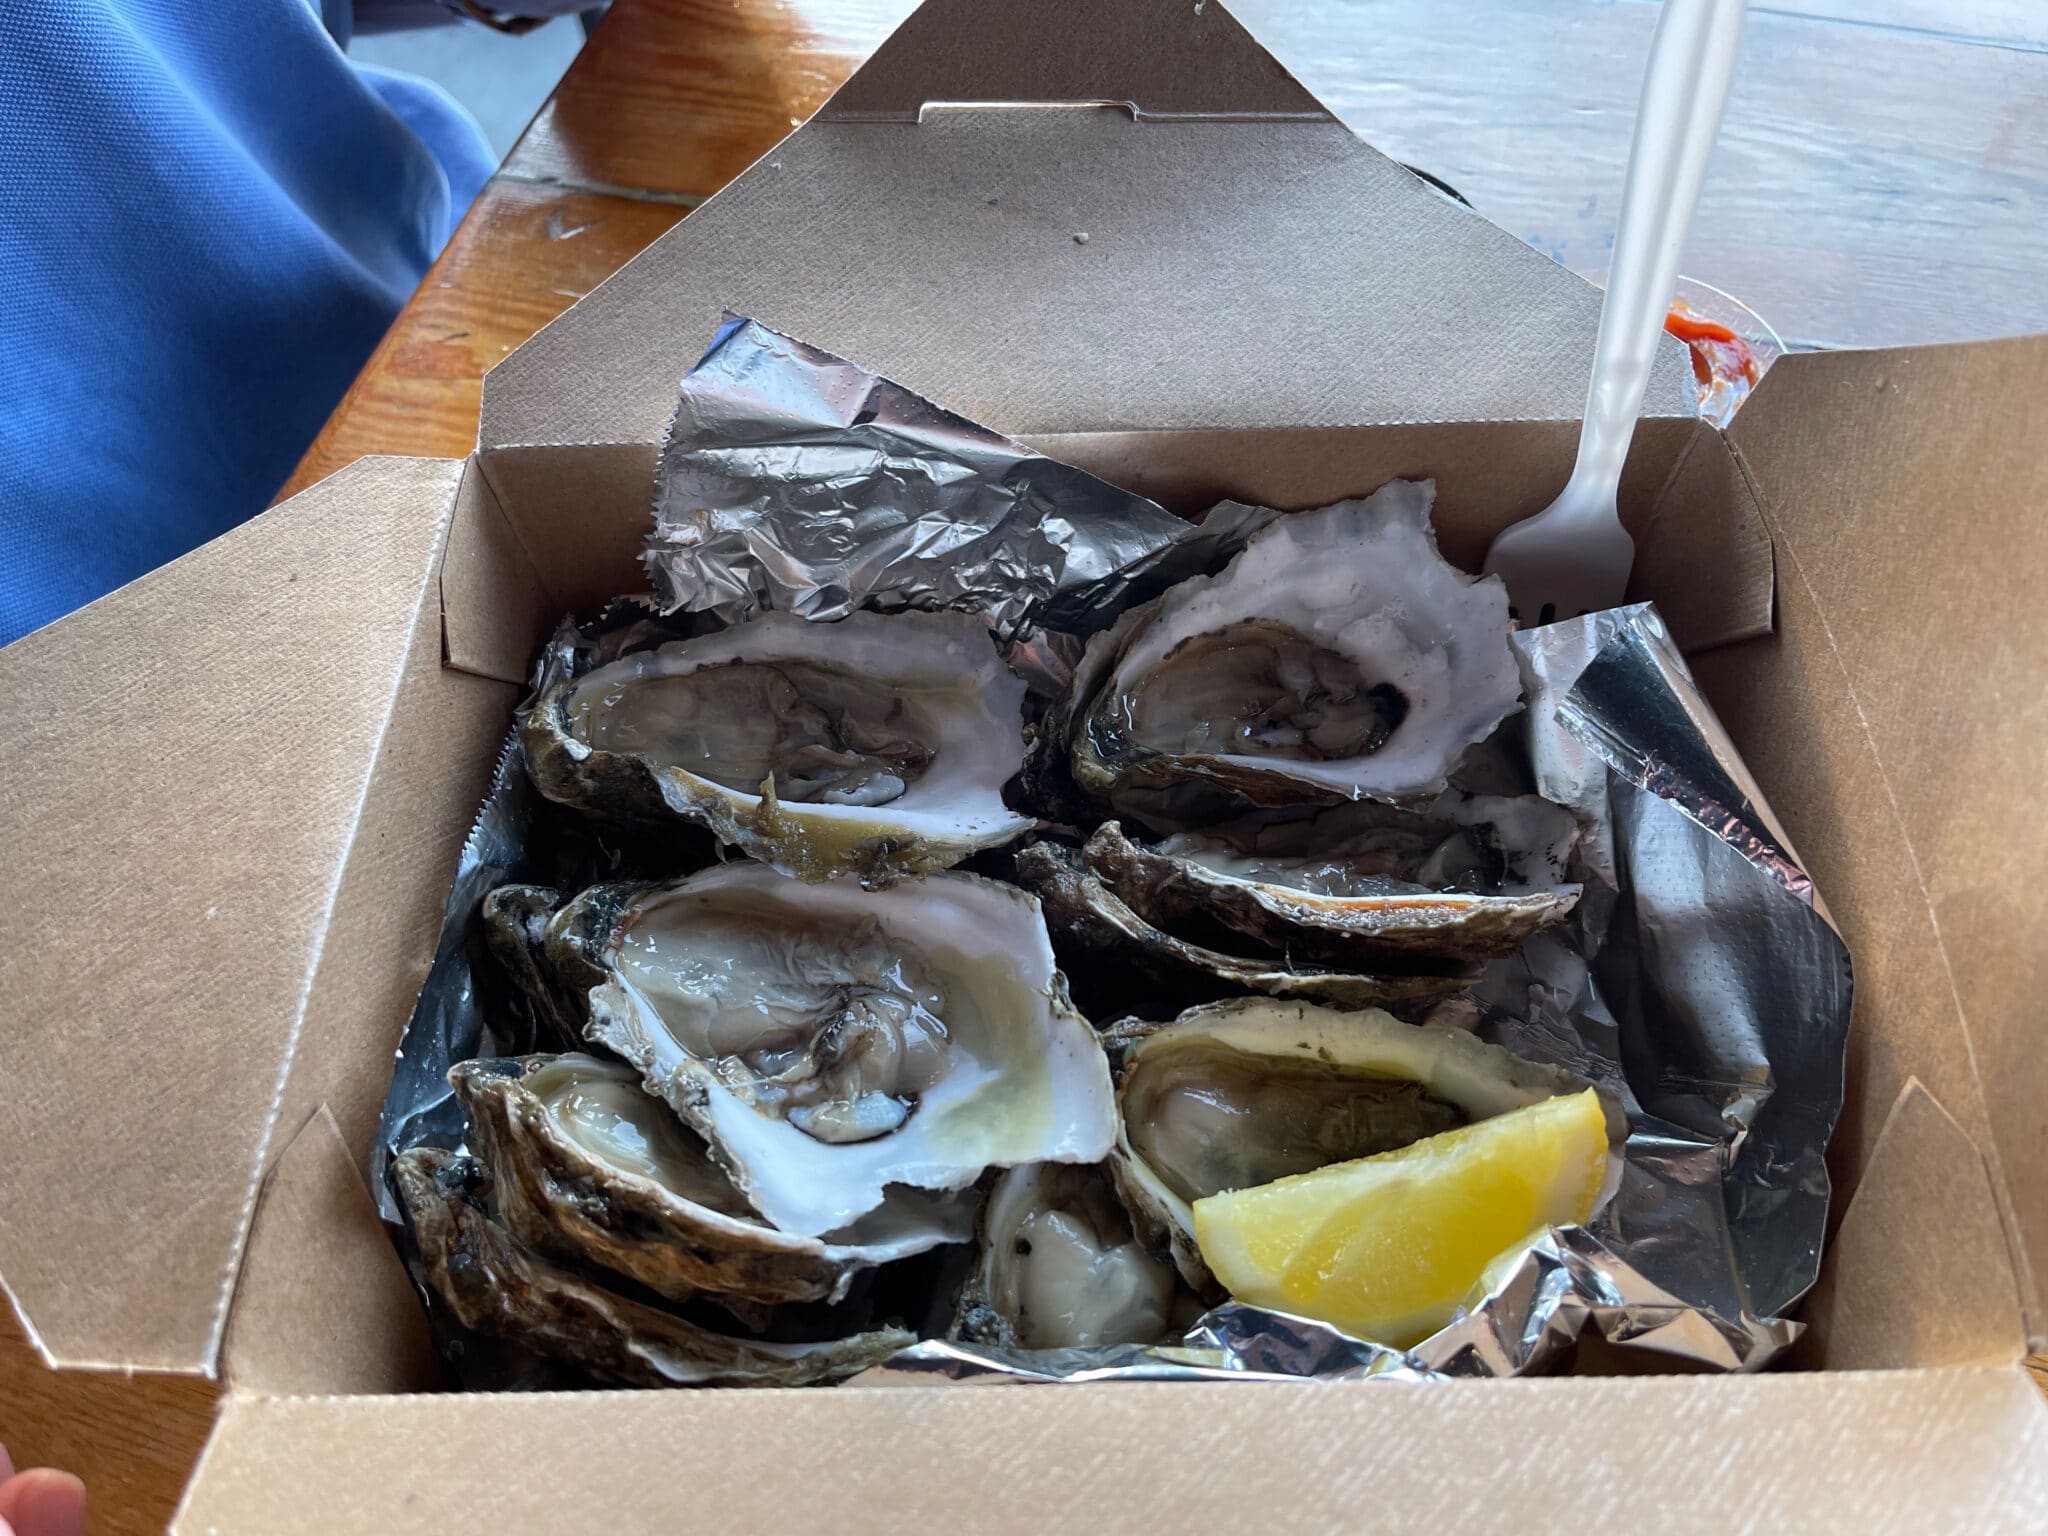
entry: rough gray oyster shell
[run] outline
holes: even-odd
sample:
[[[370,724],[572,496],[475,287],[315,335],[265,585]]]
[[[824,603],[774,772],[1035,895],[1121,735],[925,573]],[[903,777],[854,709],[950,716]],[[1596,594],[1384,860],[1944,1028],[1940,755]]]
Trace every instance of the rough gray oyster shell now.
[[[519,884],[495,887],[482,902],[480,926],[488,949],[514,987],[533,1023],[535,1043],[553,1048],[572,1051],[580,1045],[587,1009],[580,994],[561,985],[557,970],[547,951],[547,935],[564,902],[561,891],[539,885]]]
[[[1142,985],[1145,1006],[1152,1014],[1247,991],[1349,1008],[1422,1001],[1459,991],[1476,979],[1477,971],[1453,961],[1425,961],[1371,971],[1318,962],[1263,948],[1257,940],[1241,940],[1238,954],[1212,947],[1219,939],[1208,934],[1188,939],[1148,921],[1091,869],[1081,853],[1048,841],[1020,849],[1015,860],[1016,878],[1040,897],[1049,924],[1071,969],[1110,974],[1119,994],[1138,1006],[1136,982]]]
[[[1128,906],[1153,925],[1167,930],[1192,919],[1221,924],[1296,960],[1361,970],[1409,956],[1474,961],[1512,954],[1535,933],[1569,914],[1581,888],[1563,877],[1577,828],[1570,811],[1533,797],[1506,798],[1446,794],[1425,814],[1366,800],[1306,813],[1272,814],[1148,845],[1130,839],[1116,821],[1098,828],[1084,847],[1085,862]]]
[[[536,701],[521,730],[529,774],[551,799],[607,814],[684,818],[788,874],[815,881],[847,875],[875,885],[947,867],[979,849],[1005,843],[1031,824],[1004,804],[1002,788],[1021,766],[1023,684],[1004,667],[982,623],[965,614],[910,612],[888,615],[858,613],[826,624],[775,612],[716,633],[636,652],[552,687]]]
[[[1393,481],[1365,499],[1279,517],[1254,535],[1218,576],[1185,580],[1090,641],[1055,729],[1069,744],[1073,780],[1082,790],[1153,827],[1201,825],[1245,807],[1326,804],[1362,798],[1405,800],[1436,795],[1461,755],[1520,705],[1520,678],[1510,646],[1507,593],[1498,578],[1472,579],[1440,558],[1429,521],[1433,482]]]
[[[731,1308],[799,1302],[839,1302],[860,1271],[970,1237],[975,1210],[972,1192],[943,1196],[898,1189],[839,1243],[782,1232],[761,1221],[695,1135],[643,1086],[639,1072],[620,1063],[571,1054],[458,1063],[448,1076],[469,1119],[471,1148],[491,1173],[498,1215],[520,1243],[539,1253],[615,1271],[674,1301],[708,1293]]]
[[[417,1252],[420,1275],[460,1325],[476,1333],[508,1339],[551,1358],[565,1361],[604,1383],[633,1387],[698,1386],[802,1386],[838,1381],[869,1368],[915,1340],[902,1328],[886,1327],[819,1342],[778,1343],[711,1328],[618,1294],[590,1278],[536,1256],[518,1244],[488,1211],[489,1179],[477,1161],[435,1148],[418,1146],[396,1157],[390,1170]]]

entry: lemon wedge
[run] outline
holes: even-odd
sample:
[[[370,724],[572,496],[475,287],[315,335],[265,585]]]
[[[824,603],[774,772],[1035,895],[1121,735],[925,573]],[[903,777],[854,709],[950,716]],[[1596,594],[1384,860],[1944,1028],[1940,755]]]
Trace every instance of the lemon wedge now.
[[[1445,1326],[1493,1261],[1547,1226],[1582,1223],[1592,1215],[1605,1173],[1609,1137],[1597,1093],[1552,1098],[1380,1154],[1197,1200],[1192,1207],[1199,1251],[1218,1281],[1240,1301],[1330,1323],[1351,1335],[1405,1348]]]

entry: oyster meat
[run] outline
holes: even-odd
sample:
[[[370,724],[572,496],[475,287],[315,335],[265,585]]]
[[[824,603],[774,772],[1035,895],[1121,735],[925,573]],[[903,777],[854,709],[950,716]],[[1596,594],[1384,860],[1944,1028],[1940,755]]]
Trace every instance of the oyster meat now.
[[[535,704],[521,732],[529,774],[549,798],[596,811],[683,817],[781,871],[815,881],[848,874],[874,884],[948,867],[974,851],[1008,841],[1031,824],[1004,804],[1002,788],[1021,765],[1023,684],[1004,667],[984,626],[965,614],[910,612],[888,615],[859,613],[825,624],[774,612],[730,629],[632,654],[551,688]]]
[[[1019,1349],[1055,1349],[1102,1345],[1154,1343],[1183,1331],[1176,1324],[1178,1290],[1174,1270],[1134,1237],[1132,1226],[1103,1165],[1036,1164],[1007,1171],[995,1182],[983,1211],[980,1250],[964,1291],[954,1334],[965,1341]]]
[[[801,1386],[841,1380],[881,1362],[916,1337],[902,1328],[885,1327],[815,1342],[779,1342],[723,1331],[617,1294],[588,1277],[549,1262],[520,1246],[489,1211],[490,1180],[475,1160],[430,1147],[416,1147],[395,1158],[390,1172],[417,1251],[421,1276],[456,1321],[473,1332],[507,1339],[578,1368],[602,1382],[630,1387],[697,1386]]]
[[[1478,971],[1450,962],[1406,962],[1374,971],[1298,958],[1205,918],[1199,907],[1179,914],[1197,923],[1175,922],[1188,936],[1147,921],[1076,852],[1056,843],[1036,843],[1019,851],[1015,864],[1017,878],[1041,897],[1047,920],[1071,969],[1108,976],[1102,997],[1084,997],[1100,1013],[1116,1001],[1151,1014],[1236,993],[1253,992],[1349,1007],[1433,999],[1471,985]]]
[[[1271,813],[1204,832],[1177,834],[1151,847],[1134,841],[1113,821],[1096,830],[1085,846],[1086,863],[1128,906],[1161,929],[1196,921],[1215,922],[1297,959],[1359,969],[1407,955],[1481,960],[1511,954],[1536,932],[1569,914],[1581,888],[1563,878],[1578,829],[1570,811],[1536,797],[1489,797],[1447,793],[1425,814],[1366,800],[1309,812]]]
[[[1462,1031],[1408,1025],[1379,1010],[1351,1013],[1268,999],[1240,999],[1191,1010],[1170,1023],[1128,1039],[1119,1079],[1120,1134],[1111,1169],[1142,1236],[1170,1254],[1188,1283],[1205,1296],[1218,1294],[1195,1242],[1192,1205],[1198,1199],[1402,1147],[1432,1135],[1589,1086],[1561,1069],[1525,1060]],[[1608,1106],[1615,1138],[1625,1135],[1617,1108]]]
[[[761,1221],[696,1135],[644,1087],[636,1069],[585,1054],[459,1062],[448,1075],[469,1120],[469,1145],[491,1174],[498,1215],[521,1244],[540,1253],[617,1272],[674,1301],[708,1293],[730,1309],[795,1302],[839,1302],[860,1271],[971,1237],[975,1214],[971,1192],[939,1195],[915,1189],[896,1189],[838,1242],[781,1232]]]
[[[739,861],[661,887],[598,886],[566,905],[550,927],[549,951],[589,980],[587,1037],[622,1056],[703,1140],[752,1208],[782,1232],[813,1238],[843,1233],[883,1206],[893,1185],[938,1192],[967,1189],[988,1169],[1040,1161],[1097,1162],[1115,1136],[1113,1098],[1105,1055],[1093,1029],[1067,1005],[1037,901],[1014,886],[955,872],[872,891],[847,881],[812,885]]]
[[[1393,481],[1365,499],[1281,517],[1255,534],[1219,575],[1184,581],[1091,641],[1077,673],[1067,719],[1072,774],[1079,787],[1149,825],[1199,825],[1247,805],[1284,806],[1434,796],[1463,752],[1520,705],[1520,674],[1510,646],[1506,587],[1496,578],[1472,579],[1440,558],[1429,519],[1433,482]]]

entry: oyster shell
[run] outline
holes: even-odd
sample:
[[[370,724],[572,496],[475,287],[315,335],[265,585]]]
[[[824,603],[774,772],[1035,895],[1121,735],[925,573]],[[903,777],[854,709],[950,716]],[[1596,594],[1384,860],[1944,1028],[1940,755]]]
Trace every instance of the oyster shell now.
[[[624,1057],[703,1139],[751,1205],[777,1229],[806,1237],[840,1233],[883,1205],[892,1185],[947,1192],[972,1186],[987,1169],[1039,1161],[1099,1161],[1113,1140],[1115,1115],[1107,1061],[1093,1030],[1067,1005],[1037,901],[1012,886],[957,872],[872,891],[849,882],[809,885],[741,861],[659,887],[596,887],[568,905],[550,926],[549,953],[590,979],[588,1037]]]
[[[782,1343],[723,1332],[614,1293],[590,1278],[557,1266],[521,1247],[488,1211],[489,1182],[479,1162],[438,1149],[420,1146],[399,1155],[390,1170],[416,1248],[422,1277],[460,1325],[474,1332],[515,1341],[541,1354],[572,1364],[600,1381],[627,1386],[800,1386],[836,1381],[868,1369],[915,1340],[901,1328],[886,1327],[819,1342]]]
[[[1073,779],[1084,790],[1151,825],[1193,826],[1240,808],[1424,797],[1439,793],[1459,756],[1520,705],[1520,675],[1510,647],[1507,593],[1498,578],[1472,579],[1440,558],[1429,521],[1433,482],[1393,481],[1368,498],[1281,517],[1255,534],[1217,577],[1184,581],[1091,641],[1078,672],[1068,728]]]
[[[1180,1333],[1175,1321],[1177,1289],[1174,1271],[1136,1238],[1104,1165],[1036,1164],[1009,1170],[996,1180],[983,1211],[980,1249],[963,1293],[954,1335],[966,1341],[1018,1349],[1049,1349],[1121,1344],[1150,1344]]]
[[[546,936],[563,900],[561,892],[539,885],[506,885],[487,892],[481,910],[481,926],[488,949],[511,983],[531,1022],[534,1041],[571,1049],[579,1041],[584,1010],[580,997],[562,992],[546,954]]]
[[[1089,962],[1087,970],[1108,976],[1103,997],[1082,1000],[1107,1006],[1115,999],[1153,1013],[1237,993],[1254,992],[1345,1007],[1427,1000],[1460,990],[1475,981],[1478,972],[1465,968],[1423,967],[1370,973],[1302,960],[1243,939],[1236,954],[1210,946],[1230,939],[1229,929],[1185,939],[1148,921],[1087,866],[1083,856],[1056,843],[1037,843],[1017,852],[1016,878],[1039,896],[1063,956]]]
[[[896,1190],[839,1243],[781,1232],[762,1222],[695,1135],[646,1089],[635,1069],[585,1054],[460,1062],[448,1076],[469,1119],[471,1147],[491,1173],[498,1213],[515,1238],[533,1251],[613,1270],[675,1301],[707,1292],[727,1303],[839,1302],[860,1270],[971,1237],[975,1210],[971,1194],[936,1196],[913,1190]]]
[[[1083,849],[1086,862],[1131,909],[1161,928],[1192,919],[1212,919],[1294,958],[1358,968],[1406,955],[1483,960],[1511,954],[1536,932],[1568,915],[1581,889],[1561,878],[1578,828],[1569,810],[1538,799],[1446,795],[1425,815],[1369,801],[1176,835],[1150,847],[1132,841],[1115,821],[1096,830]]]
[[[1172,1022],[1129,1039],[1119,1077],[1119,1135],[1111,1169],[1140,1235],[1171,1255],[1187,1282],[1206,1297],[1218,1294],[1194,1239],[1192,1205],[1199,1198],[1382,1152],[1553,1096],[1583,1090],[1588,1084],[1557,1068],[1525,1060],[1462,1031],[1406,1025],[1380,1010],[1350,1013],[1267,999],[1240,999],[1190,1010]]]
[[[555,800],[596,810],[685,818],[788,874],[816,881],[846,874],[874,884],[950,866],[974,851],[1008,841],[1031,824],[1003,804],[1002,787],[1021,766],[1023,684],[1004,667],[983,625],[964,614],[908,612],[891,615],[858,613],[828,624],[772,613],[727,630],[633,654],[557,685],[538,699],[521,731],[529,772],[539,790]]]

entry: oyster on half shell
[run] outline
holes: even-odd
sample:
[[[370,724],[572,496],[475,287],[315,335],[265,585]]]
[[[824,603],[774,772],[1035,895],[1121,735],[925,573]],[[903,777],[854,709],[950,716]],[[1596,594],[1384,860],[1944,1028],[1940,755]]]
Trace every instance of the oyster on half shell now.
[[[1246,807],[1326,804],[1368,797],[1395,801],[1435,795],[1462,753],[1520,705],[1520,677],[1511,648],[1507,592],[1498,578],[1473,579],[1441,559],[1429,520],[1433,482],[1393,481],[1366,499],[1280,517],[1254,535],[1218,576],[1187,579],[1091,641],[1076,674],[1065,723],[1074,780],[1081,788],[1151,826],[1199,825]]]
[[[1128,1039],[1119,1076],[1119,1136],[1111,1170],[1141,1235],[1171,1255],[1187,1282],[1206,1297],[1218,1294],[1195,1242],[1192,1207],[1195,1200],[1389,1150],[1588,1085],[1559,1068],[1528,1061],[1462,1031],[1405,1024],[1379,1010],[1351,1013],[1268,999],[1240,999],[1190,1010],[1172,1022]],[[1617,1138],[1626,1133],[1613,1106],[1608,1107]]]
[[[469,1120],[469,1145],[491,1173],[499,1217],[522,1244],[542,1254],[610,1269],[676,1301],[707,1293],[728,1306],[841,1300],[860,1271],[972,1236],[975,1204],[971,1192],[940,1195],[909,1189],[892,1189],[880,1208],[833,1241],[781,1232],[761,1221],[706,1149],[665,1103],[646,1091],[636,1069],[584,1054],[459,1062],[448,1075]]]
[[[1004,667],[984,626],[964,613],[857,613],[828,624],[774,612],[726,630],[628,655],[548,690],[534,705],[521,731],[531,779],[551,799],[608,813],[682,817],[788,874],[815,881],[849,874],[873,885],[950,866],[978,849],[1004,843],[1031,824],[1004,804],[1002,788],[1023,762],[1022,683]]]
[[[893,1186],[946,1193],[972,1186],[986,1170],[1036,1161],[1097,1162],[1114,1139],[1113,1097],[1105,1056],[1092,1028],[1067,1005],[1037,901],[1011,885],[953,872],[872,891],[846,881],[806,885],[753,862],[734,862],[665,886],[598,886],[567,905],[552,923],[548,947],[559,971],[588,981],[588,1038],[620,1055],[698,1133],[750,1205],[780,1231],[810,1238],[842,1233],[883,1206]]]
[[[1103,1165],[1038,1164],[1007,1170],[995,1183],[982,1213],[980,1248],[963,1293],[953,1334],[964,1341],[1020,1349],[1052,1349],[1121,1344],[1150,1344],[1180,1333],[1176,1318],[1179,1291],[1173,1269],[1134,1236],[1131,1222]]]
[[[519,1245],[489,1211],[490,1181],[478,1161],[431,1147],[416,1147],[396,1157],[390,1172],[417,1251],[422,1278],[465,1329],[512,1341],[578,1368],[601,1381],[622,1386],[799,1386],[835,1382],[867,1369],[915,1341],[913,1333],[888,1326],[817,1342],[779,1342],[723,1331],[615,1293],[593,1279],[543,1259]]]
[[[1132,909],[1162,929],[1192,920],[1216,922],[1299,960],[1361,969],[1405,955],[1480,960],[1511,954],[1535,933],[1569,914],[1581,889],[1564,877],[1578,827],[1569,810],[1535,797],[1488,797],[1447,793],[1425,814],[1366,800],[1309,812],[1272,813],[1198,833],[1182,833],[1150,846],[1129,839],[1116,821],[1098,828],[1083,849],[1087,864]]]
[[[1423,959],[1365,972],[1354,962],[1331,964],[1300,958],[1205,919],[1186,936],[1149,921],[1091,868],[1083,854],[1055,843],[1037,843],[1017,852],[1016,878],[1040,896],[1048,922],[1072,968],[1104,975],[1130,1007],[1143,1006],[1150,1015],[1236,993],[1254,992],[1345,1007],[1418,1001],[1441,997],[1472,984],[1479,972],[1454,961]],[[1142,1003],[1132,995],[1132,983],[1141,981],[1148,994]],[[1092,1006],[1103,1000],[1083,997]]]

